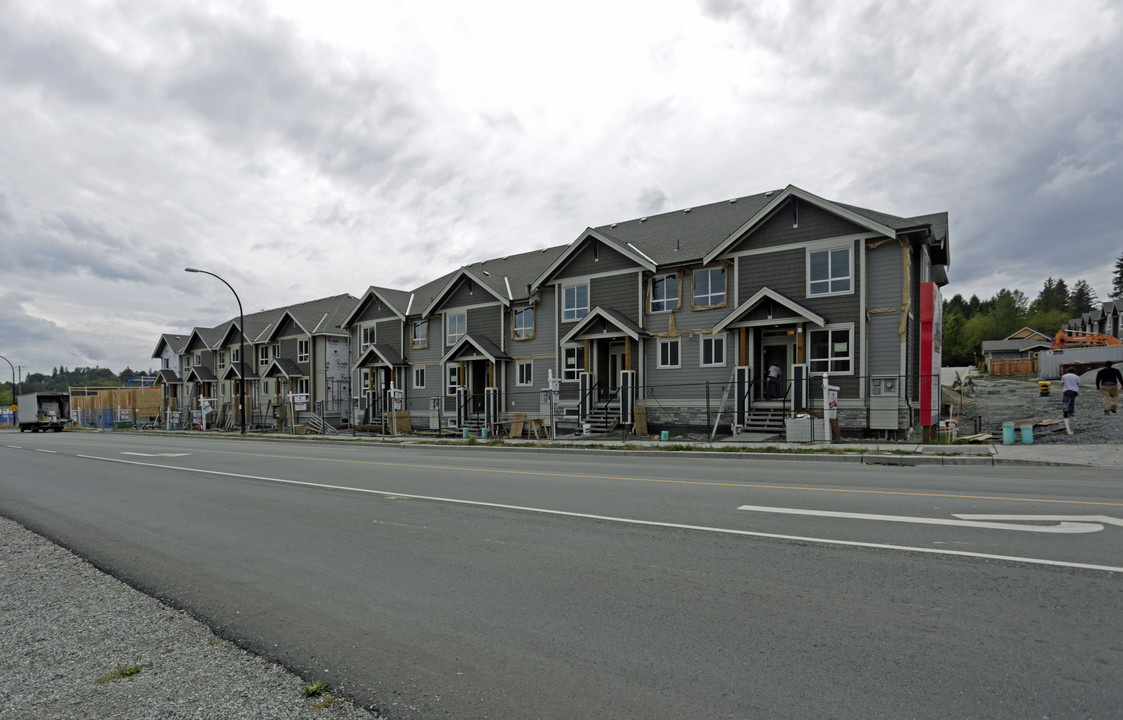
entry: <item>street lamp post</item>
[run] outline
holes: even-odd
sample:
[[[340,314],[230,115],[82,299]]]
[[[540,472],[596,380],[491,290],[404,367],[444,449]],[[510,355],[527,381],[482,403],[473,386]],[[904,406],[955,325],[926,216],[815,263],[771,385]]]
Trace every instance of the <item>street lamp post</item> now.
[[[246,386],[245,361],[245,328],[243,308],[238,294],[228,282],[213,272],[192,268],[185,268],[185,272],[208,274],[218,279],[229,288],[235,297],[239,308],[240,326],[239,324],[240,348],[239,369],[241,385],[240,394],[240,416],[241,434],[246,435]]]

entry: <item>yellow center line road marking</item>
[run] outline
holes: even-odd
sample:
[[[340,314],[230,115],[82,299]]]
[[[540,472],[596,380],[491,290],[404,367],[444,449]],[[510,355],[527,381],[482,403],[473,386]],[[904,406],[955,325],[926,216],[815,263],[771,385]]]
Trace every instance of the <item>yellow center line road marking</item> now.
[[[559,517],[591,519],[600,521],[650,527],[689,530],[728,535],[774,539],[828,545],[894,550],[931,555],[968,557],[1058,567],[1063,567],[1123,573],[1123,567],[1110,566],[952,550],[796,536],[752,531],[627,518],[459,499],[407,494],[388,491],[239,474],[229,472],[170,466],[144,462],[84,455],[76,455],[80,458],[209,475],[213,475],[322,489],[351,492],[403,499],[413,499],[503,510],[512,510]]]
[[[1023,498],[893,490],[878,490],[778,485],[743,482],[725,482],[566,473],[560,473],[526,470],[507,470],[495,468],[485,468],[360,460],[336,458],[313,458],[272,454],[214,450],[195,450],[192,455],[212,454],[284,460],[291,460],[413,469],[438,470],[479,473],[598,480],[609,480],[681,485],[783,490],[830,493],[886,495],[1053,504],[1123,507],[1123,502],[1066,500],[1037,498]],[[104,449],[104,445],[85,443],[74,443],[89,447],[98,447]],[[120,447],[138,447],[133,444]]]

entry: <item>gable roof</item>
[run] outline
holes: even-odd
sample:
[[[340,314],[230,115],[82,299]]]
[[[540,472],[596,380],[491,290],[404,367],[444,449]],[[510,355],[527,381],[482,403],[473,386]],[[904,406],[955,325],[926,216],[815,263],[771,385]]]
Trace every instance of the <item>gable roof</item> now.
[[[480,336],[475,337],[466,334],[457,341],[441,359],[441,363],[446,363],[465,355],[465,351],[474,347],[478,354],[493,362],[504,360],[510,360],[511,356],[506,353],[497,345],[488,338]]]
[[[162,352],[161,347],[168,346],[175,355],[181,355],[189,336],[166,333],[161,335],[156,347],[151,356],[153,358],[161,357]]]
[[[622,334],[636,340],[649,334],[637,324],[619,312],[613,309],[597,306],[576,324],[559,342],[563,344],[570,342],[575,338],[583,336],[594,337],[614,337]],[[589,333],[585,331],[599,320],[603,322],[605,331],[600,333]],[[613,332],[606,331],[609,324],[615,327],[617,331]]]
[[[185,375],[184,382],[215,382],[218,378],[214,375],[210,369],[202,366],[193,366]]]
[[[282,375],[287,378],[298,378],[305,377],[306,373],[298,366],[296,362],[288,358],[274,358],[262,374],[263,378],[274,377],[278,375]]]
[[[1020,340],[1024,339],[1045,340],[1052,342],[1052,338],[1040,332],[1028,327],[1024,327],[1019,330],[1012,333],[1005,338],[1005,340]]]
[[[769,318],[768,322],[782,323],[792,319],[798,319],[808,321],[820,326],[826,325],[827,320],[822,316],[777,292],[767,287],[763,287],[750,298],[741,304],[716,324],[713,328],[714,332],[723,330],[739,320],[766,299],[785,308],[795,315],[782,318]],[[757,321],[751,324],[762,324]]]
[[[350,327],[372,300],[377,299],[388,307],[398,317],[404,321],[412,307],[415,293],[376,286],[370,286],[361,298],[357,301],[352,309],[346,314],[341,323],[345,327]]]
[[[387,344],[376,343],[367,347],[360,355],[356,362],[352,365],[352,369],[367,366],[404,366],[408,364],[394,348]]]

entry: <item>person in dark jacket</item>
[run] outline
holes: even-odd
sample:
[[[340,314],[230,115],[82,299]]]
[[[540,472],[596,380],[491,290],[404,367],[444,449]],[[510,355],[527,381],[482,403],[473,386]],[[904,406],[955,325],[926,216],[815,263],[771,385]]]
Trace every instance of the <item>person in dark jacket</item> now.
[[[1104,368],[1099,371],[1096,376],[1096,385],[1103,398],[1104,414],[1117,412],[1119,388],[1123,383],[1123,376],[1118,369],[1113,367],[1113,362],[1107,361]]]

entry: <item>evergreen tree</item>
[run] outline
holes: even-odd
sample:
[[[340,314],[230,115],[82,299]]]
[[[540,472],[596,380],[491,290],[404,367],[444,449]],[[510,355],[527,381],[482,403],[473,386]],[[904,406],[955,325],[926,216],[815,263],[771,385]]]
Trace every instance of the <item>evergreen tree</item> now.
[[[1109,297],[1115,300],[1119,300],[1123,299],[1123,254],[1121,254],[1115,261],[1112,291]]]
[[[1088,284],[1085,280],[1081,279],[1074,286],[1071,295],[1070,311],[1074,317],[1079,316],[1086,312],[1093,310],[1098,305],[1098,300],[1095,292]]]

